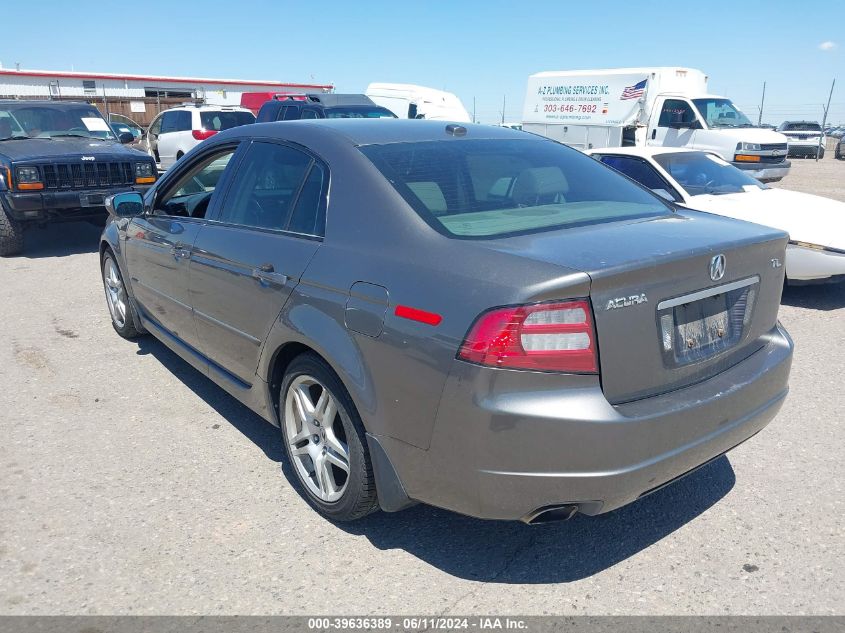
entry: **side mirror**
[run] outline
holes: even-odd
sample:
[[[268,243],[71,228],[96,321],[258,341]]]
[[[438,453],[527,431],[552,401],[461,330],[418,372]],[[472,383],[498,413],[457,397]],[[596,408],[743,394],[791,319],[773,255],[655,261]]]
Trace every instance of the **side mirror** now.
[[[121,144],[126,144],[134,142],[135,138],[133,134],[129,132],[123,132],[118,135],[118,139]]]
[[[140,193],[134,192],[125,192],[107,196],[103,202],[109,214],[121,218],[135,217],[143,213],[143,199]]]

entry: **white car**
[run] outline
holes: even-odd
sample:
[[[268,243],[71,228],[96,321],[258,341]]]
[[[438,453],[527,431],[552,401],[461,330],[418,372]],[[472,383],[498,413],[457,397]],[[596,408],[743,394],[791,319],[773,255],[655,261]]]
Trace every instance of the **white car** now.
[[[161,170],[167,170],[181,157],[202,141],[223,130],[255,122],[255,115],[247,108],[207,105],[183,105],[163,111],[151,122],[143,143],[143,149],[156,160]]]
[[[845,281],[845,203],[818,196],[770,187],[752,178],[714,154],[694,150],[660,147],[628,147],[592,150],[587,153],[664,197],[688,208],[770,226],[786,231],[791,235],[786,257],[786,275],[789,282]]]

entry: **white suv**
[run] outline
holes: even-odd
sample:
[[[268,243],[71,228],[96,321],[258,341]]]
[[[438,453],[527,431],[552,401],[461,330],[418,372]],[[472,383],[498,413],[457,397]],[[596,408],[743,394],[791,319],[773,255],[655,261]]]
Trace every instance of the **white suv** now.
[[[242,125],[255,123],[255,116],[250,110],[238,107],[206,105],[184,105],[161,112],[150,124],[144,142],[144,150],[157,161],[161,170],[166,170],[191,149],[204,140],[223,130]]]

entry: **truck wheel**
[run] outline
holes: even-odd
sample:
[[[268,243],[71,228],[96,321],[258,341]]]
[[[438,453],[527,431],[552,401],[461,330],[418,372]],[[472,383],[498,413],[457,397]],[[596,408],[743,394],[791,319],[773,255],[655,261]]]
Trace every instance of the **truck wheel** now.
[[[842,159],[842,156],[841,152],[840,147],[837,143],[837,145],[835,149],[835,156],[833,156],[837,159]]]
[[[280,419],[282,434],[288,461],[307,500],[321,514],[332,521],[351,521],[364,516],[379,508],[372,466],[361,420],[348,393],[332,369],[317,355],[308,353],[300,356],[292,362],[283,379],[279,396]]]
[[[135,326],[134,313],[121,273],[113,253],[107,249],[104,253],[102,259],[102,274],[105,293],[113,327],[120,336],[127,339],[137,338],[141,333]]]
[[[19,222],[11,218],[4,209],[0,208],[0,256],[8,256],[20,254],[23,250],[23,225]]]
[[[825,150],[826,149],[822,148],[818,150],[818,159],[823,159],[825,154]]]

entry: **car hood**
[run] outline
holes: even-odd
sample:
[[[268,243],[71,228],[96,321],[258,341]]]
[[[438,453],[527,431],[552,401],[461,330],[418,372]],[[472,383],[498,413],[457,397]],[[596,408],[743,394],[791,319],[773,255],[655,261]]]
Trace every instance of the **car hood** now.
[[[815,195],[774,188],[763,190],[752,186],[746,192],[733,194],[691,196],[685,207],[778,228],[789,233],[791,240],[806,242],[836,249],[845,249],[845,203]]]
[[[84,156],[91,156],[112,159],[129,160],[148,157],[143,152],[125,147],[116,141],[100,140],[87,138],[64,137],[55,139],[47,139],[41,138],[0,141],[0,155],[4,155],[13,161],[35,160],[61,158],[72,158]]]
[[[740,141],[748,143],[769,144],[780,144],[787,143],[787,138],[781,133],[762,128],[751,128],[713,127],[711,130],[730,135]]]

